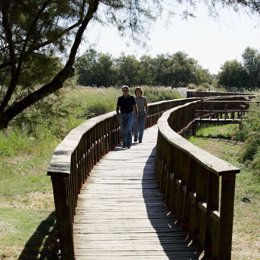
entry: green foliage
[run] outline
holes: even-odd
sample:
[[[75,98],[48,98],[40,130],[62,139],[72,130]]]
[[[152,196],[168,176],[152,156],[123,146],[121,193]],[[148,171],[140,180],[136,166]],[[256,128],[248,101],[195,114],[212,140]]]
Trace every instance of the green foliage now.
[[[259,88],[260,88],[260,50],[258,50],[251,48],[247,47],[242,55],[243,61],[243,65],[249,76],[248,79],[249,80],[247,86],[252,89]]]
[[[88,86],[103,86],[107,87],[114,84],[115,75],[115,71],[113,69],[113,62],[112,58],[109,54],[105,54],[97,53],[95,50],[91,49],[79,58],[75,64],[78,76],[78,84]]]
[[[0,156],[7,157],[9,157],[15,155],[21,151],[29,150],[32,144],[28,139],[26,135],[15,129],[14,130],[7,132],[0,132],[0,145],[1,149],[0,152]]]
[[[243,124],[243,126],[242,130],[238,131],[237,135],[241,138],[243,138],[245,141],[240,159],[242,162],[246,162],[249,166],[250,167],[254,169],[256,173],[260,176],[259,166],[260,164],[260,130],[260,111],[259,104],[255,103],[253,103],[250,107],[249,111],[246,115]],[[259,102],[259,97],[255,100]]]
[[[223,86],[230,90],[235,89],[255,89],[260,88],[260,51],[252,48],[247,47],[242,55],[243,62],[241,63],[236,60],[230,61],[225,62],[221,69],[221,71],[218,76],[218,84]]]
[[[238,131],[239,127],[238,125],[224,125],[220,126],[212,125],[213,126],[204,127],[200,128],[196,133],[196,137],[211,138],[229,139],[229,140],[233,138],[234,136],[234,132]]]
[[[206,82],[211,84],[213,79],[207,70],[202,69],[194,59],[188,57],[188,55],[182,52],[178,52],[172,55],[158,55],[154,58],[147,56],[142,56],[139,61],[135,56],[122,54],[118,59],[113,59],[110,55],[106,54],[98,53],[94,50],[89,50],[77,60],[76,65],[78,80],[78,84],[86,86],[107,86],[116,84],[121,85],[125,84],[129,85],[133,85],[168,86],[177,87],[182,86],[186,86],[190,83],[201,84]]]
[[[143,86],[144,94],[147,98],[148,102],[155,102],[165,100],[169,100],[174,99],[181,98],[181,96],[177,91],[173,90],[170,88],[159,87],[155,87]]]
[[[246,88],[248,79],[248,75],[242,64],[235,60],[231,61],[229,61],[225,62],[221,69],[221,71],[219,74],[219,84],[228,88],[236,88],[241,89]]]
[[[104,88],[78,87],[67,87],[30,107],[13,120],[11,125],[12,131],[7,131],[8,135],[12,135],[8,139],[4,138],[0,139],[0,144],[3,148],[0,153],[13,154],[14,150],[10,150],[13,146],[10,142],[16,143],[17,150],[22,150],[22,144],[28,151],[28,146],[33,144],[36,138],[39,140],[51,140],[55,135],[55,138],[62,138],[67,134],[69,130],[75,127],[87,119],[96,116],[115,110],[117,97],[122,94],[121,89],[112,87]],[[156,102],[156,101],[173,99],[181,97],[179,93],[171,88],[157,87],[152,87],[144,86],[143,88],[146,96],[149,102]],[[31,136],[32,142],[28,142],[27,135]],[[131,88],[131,94],[134,94],[134,88]],[[21,133],[23,133],[26,141],[22,138]],[[8,143],[4,144],[5,140],[9,140]],[[3,132],[1,135],[4,137],[6,136]]]
[[[150,22],[156,20],[162,13],[170,16],[176,14],[176,5],[180,6],[179,12],[185,17],[194,16],[193,11],[199,1],[174,1],[173,5],[166,1],[159,1],[155,0],[147,1],[134,0],[128,1],[83,1],[61,0],[46,1],[42,0],[2,1],[0,11],[0,32],[1,36],[0,47],[0,129],[6,128],[12,119],[24,110],[40,100],[62,88],[65,81],[74,74],[74,65],[77,52],[85,31],[93,17],[96,22],[116,26],[122,35],[127,31],[136,40],[143,43],[150,28]],[[85,76],[80,76],[85,80],[79,84],[90,85],[101,85],[106,86],[124,83],[131,85],[140,84],[175,86],[185,86],[190,83],[201,83],[210,80],[210,74],[198,66],[197,61],[189,58],[182,52],[171,55],[160,55],[147,64],[150,59],[145,59],[144,68],[140,68],[139,64],[134,57],[122,55],[118,60],[119,68],[115,73],[116,77],[114,78],[113,60],[107,55],[99,55],[98,62],[93,65],[95,69],[89,84]],[[239,5],[259,15],[259,6],[253,1],[205,1],[210,10],[216,13],[219,6],[233,6],[236,10]],[[67,56],[63,64],[53,57],[63,55],[67,52]],[[87,74],[88,67],[82,68],[80,73]],[[251,60],[252,54],[245,55],[247,60]],[[252,70],[250,64],[250,71],[257,75],[258,70]],[[38,88],[34,88],[34,84],[39,84]]]

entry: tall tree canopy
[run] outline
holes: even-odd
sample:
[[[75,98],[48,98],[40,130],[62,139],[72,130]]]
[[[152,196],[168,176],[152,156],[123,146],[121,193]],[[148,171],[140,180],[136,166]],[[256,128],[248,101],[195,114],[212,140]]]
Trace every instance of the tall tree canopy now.
[[[196,61],[183,52],[178,52],[174,54],[158,55],[156,57],[144,56],[138,60],[135,56],[122,54],[118,59],[112,58],[110,54],[97,53],[95,50],[91,49],[76,60],[75,64],[77,75],[77,80],[78,84],[86,86],[106,86],[127,84],[130,85],[140,85],[142,84],[156,86],[171,86],[173,87],[186,86],[190,83],[200,84],[203,83],[212,83],[213,78],[207,70],[201,68]]]
[[[84,33],[91,20],[116,25],[121,33],[130,30],[135,38],[147,31],[149,21],[156,19],[164,9],[174,13],[176,5],[192,6],[199,1],[191,0],[180,1],[160,0],[84,0],[80,1],[70,0],[1,0],[0,5],[0,123],[0,128],[5,128],[14,117],[33,104],[61,88],[65,80],[74,75],[74,65],[76,54]],[[259,0],[234,1],[226,0],[211,1],[205,0],[206,5],[214,8],[218,3],[235,7],[242,6],[253,12],[260,13]],[[64,65],[52,56],[62,55],[64,59]],[[183,13],[188,15],[188,11]]]
[[[260,88],[260,51],[253,48],[247,47],[242,55],[242,64],[236,60],[230,61],[226,61],[222,67],[220,72],[218,76],[219,80],[219,84],[229,89],[234,88],[242,89],[240,88],[249,89],[253,89]]]

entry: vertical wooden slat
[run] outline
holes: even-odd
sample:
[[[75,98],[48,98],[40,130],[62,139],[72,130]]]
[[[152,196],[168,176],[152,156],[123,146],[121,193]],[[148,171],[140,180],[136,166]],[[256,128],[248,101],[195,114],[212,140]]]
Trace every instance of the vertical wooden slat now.
[[[218,259],[221,260],[221,259],[230,260],[231,258],[232,237],[233,223],[234,200],[235,188],[235,181],[236,175],[234,174],[230,174],[222,176],[221,195],[220,218],[219,242],[219,252]]]
[[[62,175],[60,175],[49,173],[51,176],[53,188],[55,208],[56,212],[56,218],[59,220],[63,219],[61,220],[63,221],[58,221],[57,224],[59,234],[61,250],[62,254],[62,259],[67,260],[74,260],[74,252],[73,235],[72,222],[71,220],[69,207],[67,198],[66,185],[66,181],[68,178],[61,174]]]
[[[214,239],[214,222],[211,216],[211,213],[216,210],[217,211],[218,210],[219,200],[219,177],[209,172],[208,176],[207,193],[207,205],[206,220],[205,227],[206,225],[205,244],[205,256],[207,257],[211,257],[212,255]]]

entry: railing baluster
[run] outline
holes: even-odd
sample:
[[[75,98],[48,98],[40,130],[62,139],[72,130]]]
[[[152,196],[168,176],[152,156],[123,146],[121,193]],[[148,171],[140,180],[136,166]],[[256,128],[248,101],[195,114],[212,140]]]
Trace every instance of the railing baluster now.
[[[57,220],[63,220],[61,221],[57,221],[57,223],[59,234],[60,243],[62,254],[62,259],[67,260],[73,260],[74,258],[73,234],[72,229],[72,223],[70,211],[67,199],[66,183],[69,177],[62,174],[58,175],[55,173],[49,173],[51,176],[53,188],[55,206],[56,212],[56,216]]]
[[[194,131],[193,125],[196,124],[194,116],[200,115],[204,118],[208,114],[212,122],[220,118],[222,110],[226,120],[229,113],[234,119],[234,113],[243,101],[239,101],[237,97],[234,98],[234,103],[229,96],[227,101],[222,100],[196,101],[181,105],[170,110],[163,114],[158,123],[157,158],[158,166],[156,169],[162,192],[166,192],[165,197],[166,203],[174,214],[185,230],[189,230],[189,236],[192,241],[198,243],[198,251],[203,254],[205,259],[227,260],[231,260],[231,249],[235,182],[235,176],[239,171],[239,169],[229,164],[193,145],[177,133],[181,133],[185,137],[191,135]],[[219,188],[219,183],[221,178],[222,180],[222,188],[220,192]],[[201,112],[195,112],[199,107]],[[218,200],[221,192],[221,201]],[[163,180],[160,179],[163,174]]]
[[[239,169],[223,170],[220,209],[218,207],[218,183],[220,175],[216,169],[212,171],[208,167],[215,167],[199,159],[200,155],[195,152],[194,148],[181,141],[183,145],[179,143],[180,137],[177,133],[172,134],[173,130],[178,132],[192,120],[202,102],[196,98],[157,102],[149,105],[149,113],[146,126],[151,126],[156,123],[161,114],[170,108],[176,108],[171,111],[166,112],[160,120],[159,127],[156,166],[157,181],[164,195],[166,202],[169,207],[183,223],[184,228],[190,230],[190,236],[194,241],[199,240],[205,249],[205,254],[212,255],[217,259],[230,259],[232,231],[234,178]],[[92,119],[73,130],[55,150],[48,172],[52,179],[58,229],[63,259],[74,259],[73,230],[73,220],[79,192],[82,185],[87,178],[95,164],[108,152],[120,143],[121,136],[118,119],[114,112]],[[186,137],[194,131],[187,128],[184,132]],[[212,190],[216,195],[212,196]],[[160,124],[161,119],[165,122]],[[233,189],[230,196],[230,189]],[[208,229],[209,224],[212,228]],[[207,222],[207,228],[204,227]]]
[[[121,137],[118,119],[114,112],[94,118],[74,129],[55,150],[48,172],[48,174],[52,176],[54,197],[59,234],[63,259],[73,259],[74,255],[73,242],[73,230],[72,226],[79,192],[82,185],[87,178],[95,164],[102,158],[102,156],[114,148],[120,143]],[[151,126],[156,123],[161,114],[166,110],[180,104],[184,104],[191,101],[191,99],[183,99],[179,100],[173,100],[154,103],[149,105],[149,114],[146,126]],[[163,179],[159,180],[162,184],[165,192],[170,171],[167,164],[162,163],[160,167],[164,167],[164,174]],[[64,177],[65,172],[67,177]]]
[[[219,259],[231,259],[232,236],[233,224],[234,197],[235,191],[235,181],[236,175],[234,174],[227,174],[229,175],[224,175],[222,176],[221,195],[220,218],[219,237],[219,250],[218,255]]]

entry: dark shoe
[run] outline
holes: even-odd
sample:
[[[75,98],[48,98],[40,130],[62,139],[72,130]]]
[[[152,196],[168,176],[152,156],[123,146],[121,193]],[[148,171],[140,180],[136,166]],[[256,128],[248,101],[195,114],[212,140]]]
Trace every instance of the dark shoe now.
[[[126,148],[126,145],[123,145],[122,148]]]
[[[130,145],[126,147],[128,148],[129,150],[131,146]]]
[[[139,143],[142,143],[142,141],[143,140],[139,139]]]
[[[134,142],[137,142],[137,137],[135,137],[134,140]]]

